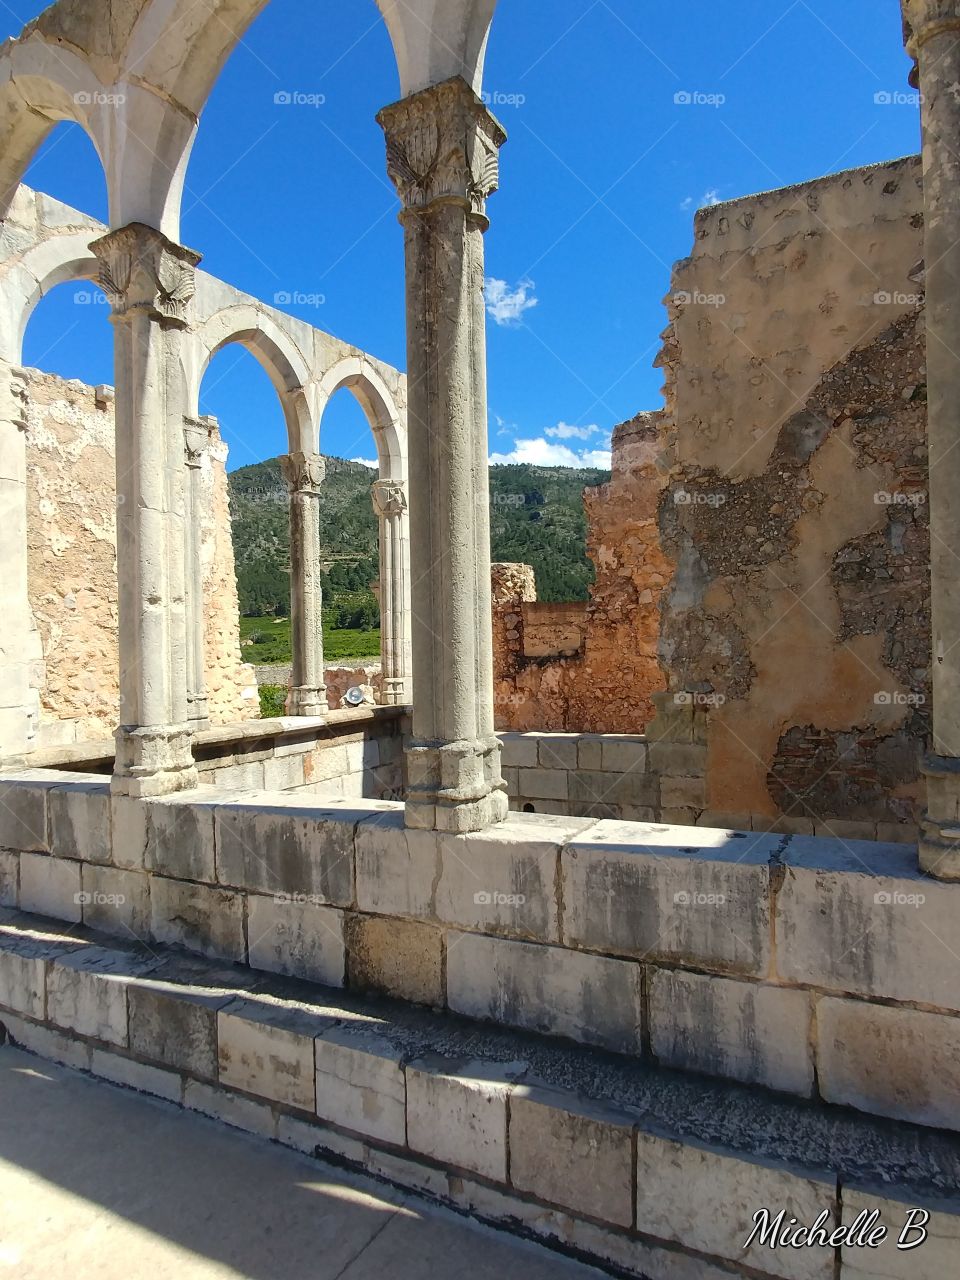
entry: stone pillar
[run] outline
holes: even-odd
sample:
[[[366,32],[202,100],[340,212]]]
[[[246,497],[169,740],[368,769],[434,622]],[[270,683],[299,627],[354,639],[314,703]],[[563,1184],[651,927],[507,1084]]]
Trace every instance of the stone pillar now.
[[[286,706],[288,715],[303,717],[324,717],[328,710],[323,656],[320,525],[320,491],[325,475],[325,464],[321,455],[294,453],[282,458],[283,473],[290,497],[290,550],[292,665],[291,685]]]
[[[377,480],[371,490],[374,509],[379,519],[380,575],[378,597],[381,613],[381,652],[383,683],[383,703],[390,705],[407,705],[411,699],[409,540],[409,521],[406,488],[400,481]]]
[[[115,339],[118,605],[119,627],[120,723],[112,788],[118,795],[153,796],[196,786],[187,703],[186,650],[185,481],[183,427],[185,393],[180,347],[199,256],[144,224],[129,224],[90,245],[100,264],[100,283],[112,304]]]
[[[960,565],[960,88],[960,0],[903,0],[908,51],[918,64],[912,81],[921,89],[924,189],[929,491],[931,548],[933,742],[924,767],[927,778],[927,810],[923,820],[920,845],[920,866],[941,879],[960,880],[960,590],[956,589]]]
[[[498,151],[507,135],[463,79],[455,78],[413,94],[380,112],[378,119],[386,134],[388,170],[404,204],[400,219],[405,231],[409,400],[409,440],[414,716],[407,762],[409,780],[406,819],[409,826],[457,832],[479,830],[506,817],[507,803],[493,718],[483,235],[488,225],[484,204],[498,183]]]
[[[0,361],[0,564],[0,616],[3,620],[0,643],[0,760],[17,761],[33,747],[39,715],[39,700],[32,674],[42,656],[39,637],[33,622],[28,591],[26,437],[27,424],[26,415],[27,384],[23,370]]]
[[[208,728],[210,721],[207,701],[204,640],[205,628],[201,524],[203,507],[202,472],[204,459],[208,452],[212,436],[211,421],[186,418],[184,422],[184,441],[186,472],[185,511],[186,599],[187,633],[186,656],[188,722],[196,728]]]

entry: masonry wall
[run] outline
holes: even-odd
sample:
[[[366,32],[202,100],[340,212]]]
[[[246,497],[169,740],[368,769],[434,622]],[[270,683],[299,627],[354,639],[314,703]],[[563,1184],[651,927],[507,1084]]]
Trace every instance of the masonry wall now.
[[[111,737],[119,717],[117,622],[115,444],[112,392],[29,369],[27,403],[27,511],[29,600],[42,651],[34,676],[41,709],[37,748]],[[206,457],[202,474],[201,551],[204,569],[206,654],[211,720],[217,724],[259,716],[254,670],[240,660],[237,597],[229,519],[225,465],[226,451],[222,445]]]

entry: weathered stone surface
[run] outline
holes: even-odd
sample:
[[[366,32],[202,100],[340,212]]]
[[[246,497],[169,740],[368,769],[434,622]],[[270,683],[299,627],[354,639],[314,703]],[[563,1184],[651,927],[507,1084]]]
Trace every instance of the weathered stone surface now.
[[[20,946],[16,948],[4,946],[0,951],[0,1005],[41,1021],[45,1015],[46,960],[39,949]]]
[[[769,861],[779,845],[775,837],[653,825],[599,822],[581,838],[572,840],[562,851],[564,937],[568,943],[597,950],[619,952],[643,958],[679,960],[698,966],[757,975],[767,974],[770,959]]]
[[[222,889],[154,876],[151,880],[151,934],[156,941],[180,946],[207,956],[239,961],[245,957],[242,896]]]
[[[383,1142],[403,1147],[406,1139],[406,1084],[401,1055],[388,1041],[371,1030],[334,1028],[320,1034],[315,1041],[316,1065],[316,1109],[318,1118]]]
[[[9,850],[21,850],[40,851],[47,849],[46,820],[46,801],[49,785],[18,780],[16,775],[9,775],[0,781],[0,846]]]
[[[129,1044],[131,1051],[141,1056],[201,1079],[216,1080],[218,1065],[216,1010],[234,999],[233,993],[186,994],[180,986],[149,979],[132,985],[128,990]]]
[[[238,1090],[313,1113],[315,1105],[314,1035],[324,1024],[321,1019],[313,1019],[313,1026],[300,1031],[291,1029],[292,1018],[289,1011],[261,1007],[252,1002],[243,1001],[242,1012],[232,1013],[234,1006],[218,1012],[218,1054],[220,1083]]]
[[[151,921],[149,891],[150,877],[142,873],[85,863],[82,868],[82,883],[81,898],[84,924],[105,933],[142,940],[149,939]]]
[[[264,893],[301,895],[334,905],[349,906],[354,898],[353,850],[355,822],[340,812],[318,808],[277,807],[270,809],[226,805],[216,810],[217,876],[219,883],[252,889]]]
[[[454,1063],[441,1059],[422,1059],[407,1065],[407,1135],[410,1148],[452,1167],[465,1169],[503,1183],[507,1174],[507,1097],[513,1080],[526,1068],[522,1062],[501,1067],[479,1062]]]
[[[151,963],[123,953],[90,947],[59,960],[47,968],[47,1016],[54,1025],[85,1036],[126,1047],[128,1041],[127,1014],[127,992],[130,978],[149,971]]]
[[[214,845],[214,811],[212,798],[203,802],[196,800],[193,792],[190,804],[174,799],[144,803],[145,826],[144,865],[148,871],[174,878],[213,883],[216,879]]]
[[[538,767],[519,769],[518,786],[520,794],[531,799],[564,800],[568,799],[568,790],[569,774],[564,770],[556,768],[550,769]]]
[[[817,1247],[775,1250],[754,1241],[747,1250],[743,1248],[754,1226],[754,1214],[766,1207],[774,1215],[784,1208],[786,1219],[795,1218],[799,1223],[811,1226],[822,1210],[834,1208],[835,1181],[792,1172],[783,1168],[640,1132],[637,1139],[637,1231],[740,1263],[788,1280],[834,1280],[834,1250]]]
[[[904,1008],[887,1007],[858,1001],[824,998],[816,1003],[819,1084],[823,1098],[870,1112],[937,1127],[960,1129],[960,1019]]]
[[[248,920],[247,924],[249,963],[254,968],[298,977],[336,987],[343,986],[345,974],[345,951],[343,935],[343,912],[338,909],[296,901],[286,895],[268,897],[252,894],[247,899]]]
[[[813,1086],[813,1059],[810,1043],[811,1000],[808,992],[674,970],[651,969],[649,976],[650,1035],[653,1052],[663,1064],[768,1086],[783,1091],[810,1097]]]
[[[116,1083],[178,1104],[182,1099],[183,1085],[181,1077],[171,1072],[108,1052],[93,1048],[89,1069],[93,1074]]]
[[[536,768],[539,762],[539,735],[527,735],[515,733],[503,733],[498,735],[502,745],[502,761],[505,766],[528,768]]]
[[[383,812],[359,823],[356,834],[356,895],[360,910],[374,913],[425,918],[433,916],[435,886],[439,870],[439,839],[433,831],[406,829],[403,811]]]
[[[790,841],[785,854],[788,869],[777,902],[777,970],[785,979],[833,990],[960,1009],[960,917],[955,889],[920,874],[912,846],[796,838]]]
[[[90,1070],[91,1046],[83,1041],[45,1026],[27,1021],[4,1010],[0,1015],[0,1024],[6,1028],[8,1034],[15,1043],[40,1057],[81,1070]]]
[[[20,857],[20,909],[78,924],[82,918],[81,887],[81,864],[42,854],[22,853]]]
[[[277,1122],[275,1114],[270,1106],[244,1098],[199,1081],[187,1079],[184,1084],[183,1106],[235,1127],[271,1139],[276,1138]]]
[[[545,769],[575,770],[578,766],[578,734],[545,733],[538,736],[538,761],[540,766]]]
[[[347,914],[345,919],[344,934],[347,956],[348,985],[352,989],[374,991],[423,1004],[441,1006],[444,1001],[443,970],[443,935],[439,929],[419,922]]]
[[[933,1200],[915,1197],[891,1198],[890,1193],[880,1194],[845,1185],[842,1196],[842,1220],[845,1225],[852,1224],[861,1212],[879,1212],[878,1224],[887,1227],[887,1235],[874,1250],[845,1244],[841,1250],[843,1280],[934,1280],[942,1280],[956,1270],[957,1259],[960,1254],[960,1202]],[[898,1249],[898,1242],[910,1244],[920,1239],[917,1229],[906,1230],[912,1210],[921,1209],[930,1215],[925,1227],[928,1236],[920,1245],[907,1249]]]
[[[0,850],[0,907],[14,907],[18,906],[19,882],[19,856],[16,852]]]
[[[450,932],[447,939],[447,1000],[451,1009],[467,1015],[557,1035],[628,1053],[640,1053],[642,1015],[640,965],[568,950],[477,935]]]
[[[104,782],[84,784],[71,783],[64,786],[51,788],[47,797],[47,816],[50,852],[56,856],[109,865],[112,859],[111,825],[109,784]]]
[[[633,1124],[626,1117],[589,1103],[573,1100],[570,1094],[521,1085],[511,1093],[509,1127],[511,1184],[546,1201],[570,1208],[583,1215],[628,1228],[633,1225]]]

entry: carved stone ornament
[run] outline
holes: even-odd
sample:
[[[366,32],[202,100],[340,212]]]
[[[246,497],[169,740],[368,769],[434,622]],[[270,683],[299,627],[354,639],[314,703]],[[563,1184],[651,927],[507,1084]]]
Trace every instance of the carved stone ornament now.
[[[457,77],[409,96],[380,112],[377,118],[386,135],[388,174],[395,185],[406,210],[426,210],[438,202],[464,203],[472,214],[483,218],[486,199],[497,189],[499,180],[499,148],[506,140],[506,131],[462,78]]]
[[[284,479],[290,494],[318,494],[325,478],[326,468],[323,456],[316,454],[294,453],[283,457],[281,462]]]
[[[195,294],[195,271],[201,256],[169,240],[158,231],[143,224],[134,223],[110,233],[90,245],[100,264],[99,282],[118,317],[134,310],[148,310],[163,320],[186,324],[188,304]]]
[[[188,468],[198,469],[202,466],[203,458],[210,445],[210,430],[203,422],[185,418],[184,427],[185,461]]]
[[[903,0],[904,37],[908,53],[916,59],[920,48],[929,40],[946,33],[960,33],[960,0]]]
[[[398,481],[384,480],[379,480],[373,483],[371,490],[372,500],[376,514],[381,518],[401,516],[406,510],[408,505],[405,486]]]

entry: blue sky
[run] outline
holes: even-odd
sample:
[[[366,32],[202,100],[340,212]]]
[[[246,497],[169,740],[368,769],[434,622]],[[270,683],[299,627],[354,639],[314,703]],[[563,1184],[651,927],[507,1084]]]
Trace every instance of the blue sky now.
[[[603,464],[614,424],[660,404],[661,375],[654,368],[672,263],[690,252],[695,207],[913,152],[920,144],[917,106],[881,100],[907,89],[898,0],[743,0],[732,6],[681,0],[671,6],[638,6],[634,0],[499,0],[488,53],[486,87],[510,136],[502,153],[501,190],[490,202],[491,229],[487,236],[490,440],[494,460]],[[402,238],[375,113],[399,93],[392,52],[373,0],[272,0],[231,57],[209,101],[188,171],[182,239],[204,255],[204,268],[262,299],[301,295],[284,308],[402,368],[405,363]],[[205,378],[201,409],[219,416],[234,468],[281,453],[286,445],[280,409],[265,373],[241,347],[219,352]],[[82,304],[83,289],[65,284],[40,304],[27,332],[24,362],[94,383],[112,381],[111,331],[104,308]],[[54,131],[34,160],[26,181],[99,217],[105,216],[104,183],[94,151],[79,129],[64,124]],[[373,458],[372,438],[350,392],[339,392],[324,417],[320,446],[328,455]],[[0,9],[3,35],[13,35],[45,5],[9,0]],[[323,99],[317,106],[277,104],[284,92]]]

